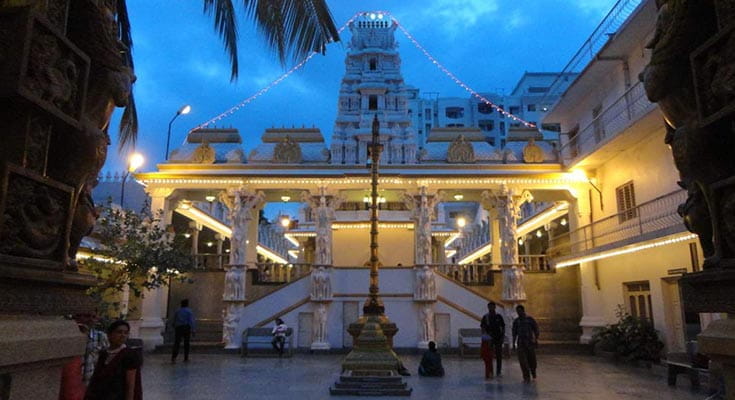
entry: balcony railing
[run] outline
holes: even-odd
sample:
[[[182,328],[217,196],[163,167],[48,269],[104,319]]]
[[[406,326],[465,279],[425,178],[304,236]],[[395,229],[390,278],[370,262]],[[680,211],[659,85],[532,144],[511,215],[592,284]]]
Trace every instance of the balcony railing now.
[[[288,250],[293,249],[294,248],[293,244],[286,239],[283,234],[283,229],[279,226],[275,224],[262,224],[258,226],[258,243],[273,251],[287,261],[289,258]]]
[[[193,255],[194,263],[194,270],[220,270],[224,269],[224,266],[229,263],[229,254],[202,253]]]
[[[439,272],[454,280],[463,284],[472,286],[483,285],[491,286],[495,285],[494,277],[493,273],[500,273],[502,265],[492,264],[433,264],[429,266],[433,266]],[[546,255],[521,255],[519,258],[519,264],[525,273],[555,273],[555,268],[549,263]]]
[[[648,100],[642,83],[637,83],[631,87],[609,106],[588,125],[574,136],[570,137],[568,142],[561,147],[560,151],[563,164],[568,165],[574,160],[590,153],[595,150],[600,143],[617,135],[657,106]]]
[[[458,248],[456,256],[457,260],[461,260],[468,255],[485,246],[490,243],[490,234],[489,227],[483,223],[484,224],[474,226],[474,229],[469,229],[462,233],[462,235],[460,239],[456,241],[456,245]]]
[[[572,73],[579,73],[590,63],[611,37],[623,24],[643,0],[619,0],[613,7],[608,14],[579,49],[557,77],[552,83],[549,90],[541,103],[546,101],[546,96],[557,96],[561,94],[566,87],[565,82],[565,77]]]
[[[631,209],[615,214],[561,235],[550,238],[551,243],[564,243],[548,250],[548,254],[557,254],[561,256],[573,255],[604,246],[612,245],[616,243],[625,244],[638,238],[647,240],[655,238],[655,233],[660,232],[664,234],[675,232],[667,230],[683,226],[682,220],[677,211],[678,205],[686,200],[687,194],[685,190],[678,190],[639,205]],[[653,235],[654,237],[644,237],[644,235]]]
[[[310,273],[312,268],[312,264],[302,263],[285,264],[279,263],[257,263],[253,280],[253,284],[260,285],[276,285],[288,283],[296,280]]]

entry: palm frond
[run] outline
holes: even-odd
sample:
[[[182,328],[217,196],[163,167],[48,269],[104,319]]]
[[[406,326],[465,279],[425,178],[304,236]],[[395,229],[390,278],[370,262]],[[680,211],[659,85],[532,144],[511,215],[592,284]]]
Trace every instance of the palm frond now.
[[[324,52],[327,43],[339,41],[339,34],[325,0],[243,0],[246,11],[249,17],[253,19],[258,29],[265,38],[268,46],[276,52],[281,63],[285,64],[289,58],[299,61],[307,56],[313,51]]]
[[[134,148],[137,140],[137,136],[139,125],[136,106],[132,90],[131,91],[128,100],[128,104],[125,108],[120,122],[119,133],[119,151],[121,151],[128,146]]]
[[[204,13],[211,15],[213,12],[215,19],[214,24],[215,28],[223,42],[226,51],[230,58],[231,68],[231,80],[235,80],[238,75],[238,62],[237,39],[238,34],[237,29],[237,25],[235,17],[235,10],[231,0],[204,0]]]

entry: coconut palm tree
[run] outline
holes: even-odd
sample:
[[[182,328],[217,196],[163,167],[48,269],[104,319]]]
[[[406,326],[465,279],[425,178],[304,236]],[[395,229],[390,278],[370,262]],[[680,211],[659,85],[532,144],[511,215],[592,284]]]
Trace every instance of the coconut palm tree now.
[[[254,22],[267,44],[277,55],[283,66],[290,60],[303,58],[314,51],[325,53],[327,43],[339,41],[339,34],[325,0],[241,0],[245,13],[245,18]],[[226,51],[229,56],[231,68],[231,80],[236,80],[239,73],[239,66],[237,46],[239,18],[232,0],[203,0],[203,12],[214,17],[214,27],[222,40]],[[132,95],[124,112],[120,126],[120,147],[135,143],[137,135],[138,125],[134,101]],[[118,31],[120,39],[128,48],[132,49],[131,29],[126,6],[126,0],[116,0]],[[133,66],[132,52],[128,51],[126,57],[128,66]]]

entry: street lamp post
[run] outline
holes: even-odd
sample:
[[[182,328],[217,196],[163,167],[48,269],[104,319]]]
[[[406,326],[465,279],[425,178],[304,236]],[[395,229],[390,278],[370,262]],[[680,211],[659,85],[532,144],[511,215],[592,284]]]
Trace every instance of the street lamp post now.
[[[128,167],[123,175],[121,189],[120,201],[120,205],[121,209],[124,209],[124,201],[125,187],[126,181],[129,175],[136,170],[143,164],[144,160],[143,156],[139,153],[133,153],[128,160]]]
[[[189,105],[185,105],[181,108],[180,108],[171,120],[168,125],[167,140],[166,147],[165,160],[167,161],[169,157],[169,150],[171,131],[173,122],[175,121],[178,116],[183,114],[187,114],[191,111],[191,107]]]

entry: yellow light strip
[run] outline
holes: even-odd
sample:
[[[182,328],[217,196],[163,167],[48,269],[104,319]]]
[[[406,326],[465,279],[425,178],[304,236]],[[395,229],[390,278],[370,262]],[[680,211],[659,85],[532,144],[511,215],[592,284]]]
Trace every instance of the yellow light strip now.
[[[454,232],[450,237],[445,243],[444,246],[446,248],[448,247],[456,240],[461,236],[461,233],[459,232]]]
[[[370,229],[371,225],[368,223],[332,223],[332,230],[345,229]],[[378,223],[379,228],[388,229],[413,229],[414,225],[413,223]]]
[[[113,259],[105,256],[101,256],[90,252],[84,251],[78,251],[76,255],[76,260],[94,259],[94,260],[102,262],[109,263],[123,264],[122,262],[116,261]]]
[[[291,234],[287,233],[285,235],[284,233],[284,238],[294,245],[294,246],[299,247],[300,245],[300,244]]]
[[[218,233],[228,238],[232,237],[232,232],[231,228],[212,217],[195,207],[184,208],[180,206],[176,208],[176,212],[177,212],[195,221],[199,222]]]
[[[476,258],[483,256],[491,252],[492,248],[492,245],[493,244],[489,243],[470,254],[458,262],[460,265],[468,263]]]
[[[471,184],[476,185],[527,184],[554,184],[587,183],[587,178],[575,173],[554,173],[561,176],[557,178],[432,178],[410,179],[390,177],[379,178],[379,184],[410,185],[416,185],[420,186],[436,184],[463,185]],[[155,178],[140,179],[147,184],[203,184],[236,185],[282,185],[305,184],[318,185],[341,184],[355,184],[366,185],[371,182],[370,177],[360,178],[333,178],[329,179],[317,178],[285,178],[275,179],[253,178],[234,179],[196,178]]]
[[[298,257],[298,250],[288,250],[288,253],[292,258],[297,259]]]
[[[555,206],[535,216],[518,226],[517,230],[516,237],[521,237],[527,234],[542,225],[565,214],[568,211],[569,205],[565,202]]]
[[[288,236],[293,238],[296,237],[316,237],[316,233],[314,232],[289,232],[284,235],[284,236]]]
[[[593,261],[631,253],[652,248],[659,247],[671,244],[692,240],[697,238],[697,234],[686,233],[667,239],[662,239],[651,243],[636,245],[630,247],[614,250],[606,251],[599,253],[564,261],[556,264],[556,268],[560,268],[578,264],[580,263]]]
[[[458,233],[459,232],[443,231],[441,232],[432,232],[431,236],[434,237],[448,237]]]
[[[445,250],[445,257],[449,258],[455,255],[457,251],[458,250],[453,249],[451,250]]]
[[[257,245],[256,248],[257,253],[269,258],[278,263],[287,264],[289,263],[289,261],[283,258],[266,248],[260,245]]]

